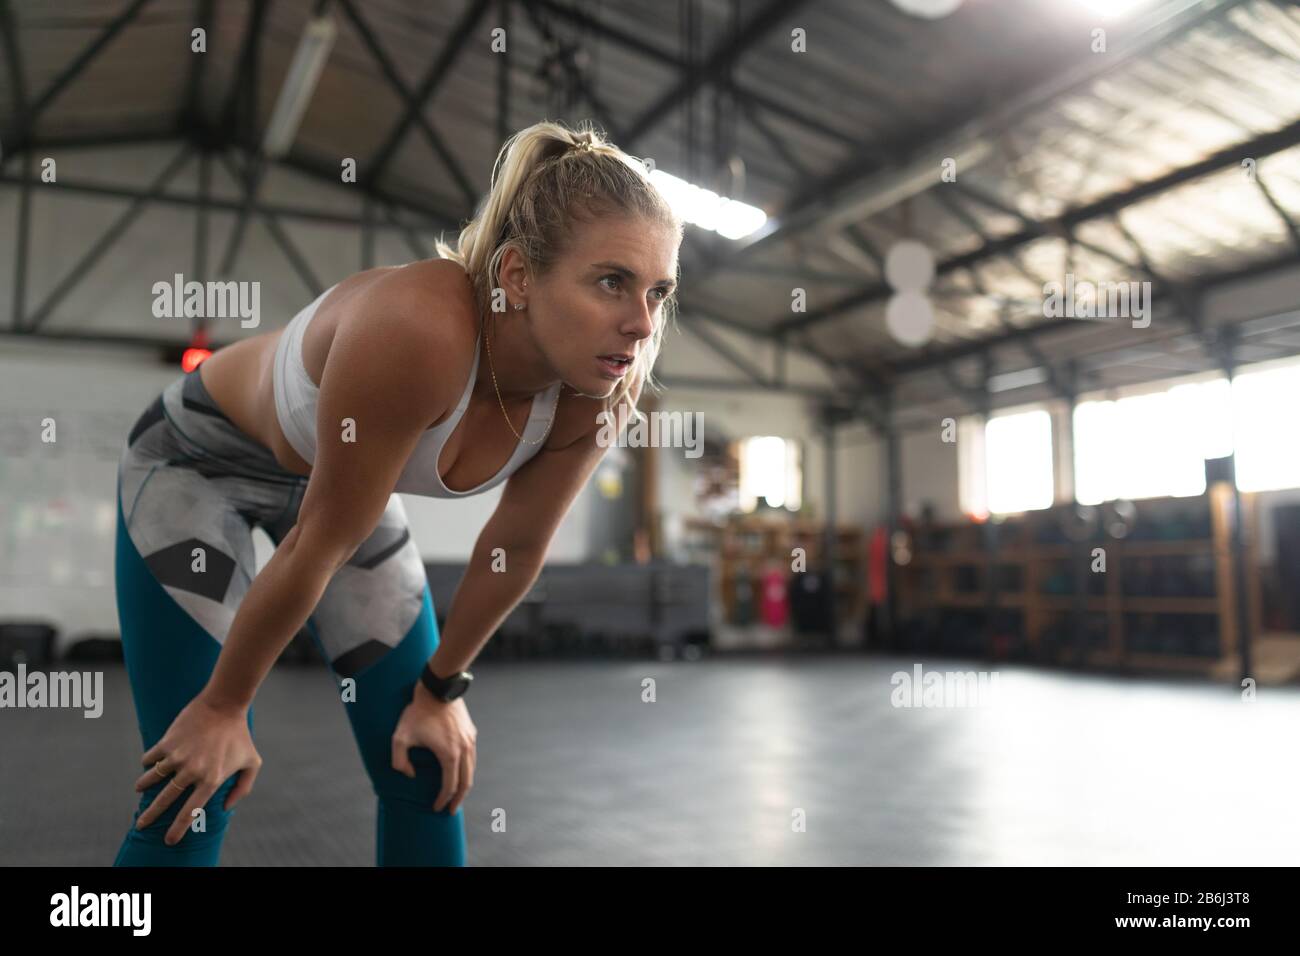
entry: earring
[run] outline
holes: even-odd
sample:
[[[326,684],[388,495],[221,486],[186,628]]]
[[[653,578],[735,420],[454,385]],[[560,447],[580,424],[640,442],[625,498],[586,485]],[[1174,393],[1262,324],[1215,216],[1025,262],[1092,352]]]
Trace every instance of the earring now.
[[[516,310],[521,310],[525,308],[525,304],[521,303],[515,303],[513,307]]]

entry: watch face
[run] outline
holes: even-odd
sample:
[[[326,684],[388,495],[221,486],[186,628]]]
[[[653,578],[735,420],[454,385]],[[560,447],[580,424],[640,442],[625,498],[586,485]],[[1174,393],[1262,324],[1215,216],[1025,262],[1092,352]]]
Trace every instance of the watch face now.
[[[469,680],[463,677],[459,677],[454,680],[446,690],[445,699],[449,701],[457,699],[465,693],[469,685]]]

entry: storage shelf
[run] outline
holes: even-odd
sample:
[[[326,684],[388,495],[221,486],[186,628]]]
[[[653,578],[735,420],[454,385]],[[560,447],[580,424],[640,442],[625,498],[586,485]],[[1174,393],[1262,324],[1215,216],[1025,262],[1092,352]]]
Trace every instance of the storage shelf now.
[[[945,539],[949,549],[929,550],[914,544],[909,564],[896,567],[900,602],[910,615],[925,609],[982,609],[991,606],[984,589],[992,568],[1019,567],[1019,574],[1003,582],[1001,571],[995,580],[1015,586],[1013,590],[996,589],[993,609],[1022,609],[1025,647],[1031,658],[1045,636],[1061,626],[1061,617],[1077,610],[1103,618],[1105,644],[1091,646],[1084,652],[1086,662],[1157,669],[1204,671],[1236,653],[1238,640],[1237,605],[1243,601],[1257,631],[1259,627],[1259,576],[1251,572],[1258,535],[1258,510],[1255,495],[1243,494],[1247,551],[1246,592],[1238,595],[1234,577],[1232,543],[1234,512],[1230,488],[1216,487],[1201,496],[1138,501],[1138,532],[1145,535],[1176,528],[1194,533],[1195,537],[1168,539],[1151,537],[1072,542],[1034,540],[1053,534],[1071,518],[1072,504],[1007,519],[995,529],[996,547],[991,551],[982,547],[990,528],[974,523],[935,525],[917,531],[927,540]],[[1125,652],[1125,629],[1148,624],[1131,620],[1133,616],[1197,615],[1210,618],[1218,635],[1221,657],[1180,653]],[[1126,581],[1135,583],[1133,562],[1152,558],[1206,558],[1179,571],[1185,591],[1201,590],[1201,595],[1164,596],[1122,593]],[[1106,549],[1105,594],[1087,593],[1081,596],[1043,592],[1046,582],[1060,583],[1061,570],[1090,566],[1094,547]],[[952,583],[979,584],[978,592],[952,593]],[[1206,561],[1213,562],[1213,595],[1203,594],[1210,582]],[[1156,620],[1155,631],[1180,627],[1176,622]]]
[[[771,566],[788,570],[792,561],[791,550],[797,547],[804,549],[809,567],[824,565],[833,570],[837,613],[837,628],[862,621],[866,607],[866,535],[862,528],[849,525],[835,527],[828,542],[824,523],[802,519],[735,516],[720,523],[698,518],[687,519],[686,526],[699,543],[698,551],[711,555],[715,562],[717,586],[716,596],[722,604],[722,615],[728,627],[745,629],[751,625],[732,625],[737,605],[735,585],[739,573],[749,574],[756,589],[761,587],[760,574]]]
[[[1201,555],[1213,555],[1216,545],[1213,539],[1188,539],[1182,540],[1121,541],[1116,544],[1124,556]]]

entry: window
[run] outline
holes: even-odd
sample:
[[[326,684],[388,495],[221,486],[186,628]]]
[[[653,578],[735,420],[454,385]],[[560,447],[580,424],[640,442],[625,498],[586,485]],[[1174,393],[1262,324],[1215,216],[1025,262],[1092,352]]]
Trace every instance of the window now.
[[[801,474],[798,444],[775,436],[757,436],[742,440],[740,451],[740,506],[742,511],[750,512],[755,509],[760,498],[773,508],[784,507],[793,512],[801,508]]]
[[[1092,505],[1118,498],[1136,499],[1153,497],[1198,495],[1205,492],[1204,458],[1226,456],[1232,452],[1231,401],[1226,379],[1179,385],[1165,391],[1108,401],[1081,402],[1074,413],[1075,496],[1081,504]]]
[[[1233,392],[1237,450],[1237,481],[1241,490],[1250,492],[1300,487],[1300,444],[1294,417],[1300,407],[1300,362],[1263,371],[1239,374],[1234,381]]]
[[[1054,499],[1053,457],[1051,420],[1048,411],[1038,410],[992,417],[982,429],[977,418],[963,421],[958,437],[960,493],[962,511],[977,517],[983,517],[990,513],[1017,513],[1050,507]]]
[[[1163,390],[1111,400],[1083,401],[1075,407],[1073,421],[1075,496],[1080,504],[1093,505],[1118,498],[1133,499],[1200,495],[1206,491],[1204,459],[1233,455],[1235,438],[1237,479],[1241,490],[1251,492],[1300,487],[1300,444],[1293,416],[1300,407],[1300,362],[1292,362],[1238,374],[1230,390],[1226,377],[1179,384]],[[1051,427],[1046,410],[994,417],[982,428],[977,417],[961,421],[958,435],[960,502],[965,513],[981,518],[990,513],[1022,512],[1050,506],[1053,497]]]

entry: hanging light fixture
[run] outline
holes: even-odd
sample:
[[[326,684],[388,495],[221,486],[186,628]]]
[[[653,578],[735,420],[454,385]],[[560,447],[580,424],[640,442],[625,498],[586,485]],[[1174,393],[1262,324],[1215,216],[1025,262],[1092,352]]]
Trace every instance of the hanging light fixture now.
[[[904,12],[925,19],[939,19],[947,16],[956,11],[961,5],[964,0],[893,0],[894,5]]]

